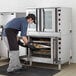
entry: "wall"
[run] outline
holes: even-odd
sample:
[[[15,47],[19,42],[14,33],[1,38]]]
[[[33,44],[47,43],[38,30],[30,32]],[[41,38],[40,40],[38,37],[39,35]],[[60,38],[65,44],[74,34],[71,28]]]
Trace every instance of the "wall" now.
[[[73,29],[72,36],[72,51],[73,57],[72,62],[76,63],[76,29],[75,31],[76,27],[76,20],[75,22],[76,18],[76,1],[74,0],[0,0],[0,11],[2,11],[7,12],[5,11],[9,12],[7,11],[11,12],[20,11],[25,11],[26,8],[33,7],[59,7],[57,6],[62,7],[72,7],[72,12],[73,10],[72,15],[72,31]]]

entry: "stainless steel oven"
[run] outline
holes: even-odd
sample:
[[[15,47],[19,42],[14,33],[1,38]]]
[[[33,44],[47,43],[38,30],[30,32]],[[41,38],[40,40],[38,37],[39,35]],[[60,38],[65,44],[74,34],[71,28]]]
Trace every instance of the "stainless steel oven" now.
[[[71,54],[70,55],[71,49],[71,21],[72,23],[71,16],[71,8],[57,7],[53,7],[51,8],[32,8],[30,12],[28,12],[29,10],[30,9],[25,10],[27,11],[27,15],[29,13],[32,13],[36,15],[36,23],[34,28],[34,25],[29,25],[32,27],[28,27],[29,29],[27,33],[29,40],[29,41],[33,41],[32,45],[33,45],[39,49],[33,50],[32,49],[32,53],[31,62],[39,62],[43,63],[58,64],[58,68],[61,69],[61,64],[63,64],[67,62],[70,62]]]

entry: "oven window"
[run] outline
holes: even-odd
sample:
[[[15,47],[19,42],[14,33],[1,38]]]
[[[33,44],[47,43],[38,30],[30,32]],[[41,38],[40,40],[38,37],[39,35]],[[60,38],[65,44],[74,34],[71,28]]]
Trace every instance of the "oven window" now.
[[[52,29],[52,11],[48,10],[50,9],[45,9],[45,29]]]
[[[34,23],[30,24],[29,23],[27,31],[36,31],[36,24]],[[36,17],[36,9],[27,9],[26,12],[26,16],[29,14],[34,14]]]

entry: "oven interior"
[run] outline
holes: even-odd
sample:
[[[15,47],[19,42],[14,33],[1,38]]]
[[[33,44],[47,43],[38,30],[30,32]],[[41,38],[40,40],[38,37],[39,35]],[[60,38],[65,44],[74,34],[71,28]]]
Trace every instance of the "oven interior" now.
[[[35,50],[31,50],[32,52],[32,56],[37,57],[50,58],[51,58],[51,38],[42,38],[38,37],[40,38],[36,37],[30,37],[30,42],[31,40],[32,44],[36,49]]]

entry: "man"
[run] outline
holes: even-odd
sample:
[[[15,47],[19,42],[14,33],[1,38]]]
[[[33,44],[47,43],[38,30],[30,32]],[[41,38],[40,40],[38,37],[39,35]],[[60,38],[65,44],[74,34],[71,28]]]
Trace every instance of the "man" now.
[[[9,46],[9,59],[10,57],[9,65],[7,69],[7,72],[13,72],[22,68],[22,66],[19,59],[19,46],[17,40],[17,35],[20,30],[21,32],[21,37],[25,44],[25,46],[28,42],[26,35],[27,29],[28,24],[30,24],[34,22],[35,22],[35,15],[33,14],[28,14],[28,16],[26,17],[19,18],[15,18],[6,24],[4,28],[5,32],[5,35],[7,38]]]

